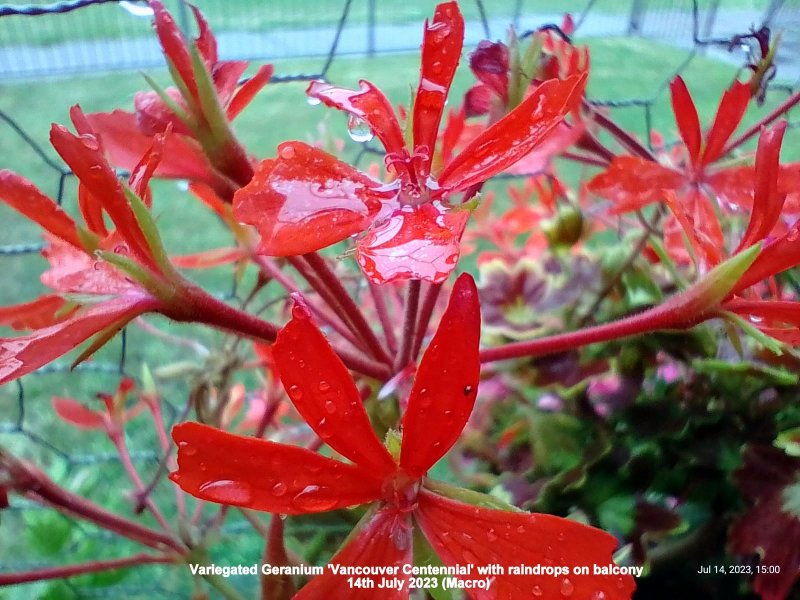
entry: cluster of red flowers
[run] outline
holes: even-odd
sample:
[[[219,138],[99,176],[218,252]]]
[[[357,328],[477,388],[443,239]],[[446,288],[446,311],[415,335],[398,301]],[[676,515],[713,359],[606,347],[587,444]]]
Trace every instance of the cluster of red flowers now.
[[[736,80],[723,97],[713,124],[704,135],[693,100],[680,76],[669,87],[682,146],[655,156],[583,97],[590,64],[588,50],[570,44],[571,20],[564,23],[562,35],[540,31],[533,49],[522,53],[520,40],[481,43],[469,58],[477,81],[440,131],[448,95],[463,49],[464,21],[456,2],[441,3],[425,26],[419,82],[409,110],[396,111],[379,88],[364,80],[355,91],[314,80],[307,96],[348,114],[351,125],[378,139],[385,150],[384,165],[367,174],[312,145],[292,140],[279,145],[275,156],[257,162],[237,140],[230,123],[270,80],[272,66],[263,67],[241,85],[247,62],[219,60],[215,38],[197,8],[198,39],[186,40],[159,0],[152,0],[156,30],[177,87],[137,93],[133,110],[86,115],[76,106],[70,111],[76,134],[54,124],[51,143],[78,178],[79,225],[26,179],[7,171],[0,172],[0,200],[43,227],[49,268],[40,279],[52,292],[28,303],[0,309],[0,323],[29,333],[0,341],[0,383],[24,376],[94,337],[75,362],[85,360],[135,317],[152,312],[180,321],[204,324],[271,345],[257,350],[279,378],[297,414],[315,432],[309,448],[262,439],[268,418],[247,438],[201,423],[181,423],[172,430],[179,454],[171,479],[184,491],[203,500],[290,516],[352,508],[361,520],[332,561],[341,564],[395,566],[419,561],[429,547],[445,565],[538,564],[573,568],[613,562],[615,537],[571,519],[523,512],[497,498],[434,481],[427,474],[458,440],[471,417],[478,393],[481,363],[555,353],[588,344],[666,329],[686,329],[712,318],[725,318],[774,351],[800,341],[800,304],[774,277],[800,263],[800,229],[791,219],[797,212],[800,166],[779,164],[785,121],[766,128],[781,112],[732,141],[751,99],[754,86]],[[564,295],[547,297],[530,268],[548,247],[572,249],[580,265],[580,242],[600,225],[585,218],[591,193],[596,198],[592,210],[619,216],[658,204],[648,237],[663,223],[663,240],[646,237],[647,257],[693,280],[661,303],[617,321],[531,339],[543,326],[530,315],[511,315],[511,308],[532,310],[540,302],[564,303]],[[238,246],[196,256],[168,257],[151,210],[149,182],[153,177],[182,179],[230,228]],[[259,285],[274,279],[292,295],[291,319],[282,327],[220,301],[189,281],[177,268],[216,265],[235,260],[254,263],[261,271]],[[495,576],[490,591],[470,593],[476,598],[570,597],[578,600],[629,599],[635,586],[631,577],[604,575],[504,575]],[[457,278],[434,333],[429,325],[441,287],[458,265],[463,237],[466,249],[480,249],[478,264],[487,265],[483,313],[498,332],[518,341],[481,349],[481,321],[477,287],[467,273]],[[123,453],[121,427],[141,409],[123,409],[132,385],[126,381],[98,414],[67,398],[54,401],[55,411],[78,427],[104,429]],[[316,252],[355,236],[355,260],[368,281],[371,299],[359,308],[327,261]],[[483,184],[502,172],[533,175],[522,191],[511,189],[512,207],[493,212],[490,192],[481,197]],[[603,168],[576,196],[558,178],[551,160],[558,155]],[[389,426],[373,423],[364,406],[376,379],[385,394],[408,387]],[[304,586],[294,598],[375,597],[347,589],[346,578],[327,572]],[[732,151],[760,132],[754,165],[725,165]],[[401,305],[395,290],[402,284],[408,289],[399,341],[387,304]],[[763,597],[776,599],[789,589],[800,560],[789,555],[781,584]],[[631,153],[614,154],[595,134],[603,127]],[[741,534],[737,546],[742,553],[758,548],[758,539]],[[302,294],[287,265],[308,282],[314,293]],[[748,222],[741,236],[725,224],[744,216]],[[112,165],[131,171],[127,184],[119,180]],[[408,598],[408,585],[386,598]],[[374,315],[383,330],[382,339],[369,322]],[[314,321],[325,325],[331,345]],[[608,211],[596,197],[611,200]]]

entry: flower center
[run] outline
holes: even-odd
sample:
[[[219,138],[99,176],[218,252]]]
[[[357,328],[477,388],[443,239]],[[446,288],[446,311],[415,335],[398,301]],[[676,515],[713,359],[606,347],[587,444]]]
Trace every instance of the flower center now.
[[[416,501],[421,485],[421,480],[417,478],[413,478],[400,468],[394,473],[385,479],[382,487],[383,497],[384,501],[393,508],[400,512],[404,513],[412,511],[416,508]]]

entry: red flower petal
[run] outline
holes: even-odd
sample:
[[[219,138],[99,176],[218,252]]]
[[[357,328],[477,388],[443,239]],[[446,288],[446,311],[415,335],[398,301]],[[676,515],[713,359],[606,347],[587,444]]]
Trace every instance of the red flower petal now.
[[[164,150],[165,142],[172,134],[170,126],[165,132],[154,136],[150,147],[131,172],[129,177],[128,184],[132,191],[144,201],[148,207],[151,206],[151,202],[149,188],[149,183],[162,159]]]
[[[131,170],[152,145],[152,138],[142,133],[137,126],[135,115],[118,109],[110,113],[93,113],[86,116],[94,129],[101,137],[105,149],[109,154],[114,164],[123,169]],[[220,177],[215,175],[212,168],[199,147],[194,141],[178,135],[171,135],[165,142],[163,158],[156,169],[154,176],[171,179],[185,179],[203,182],[216,188],[220,183]]]
[[[362,80],[359,84],[359,91],[333,86],[321,81],[312,81],[307,90],[307,95],[321,101],[326,105],[346,112],[364,121],[381,142],[387,153],[402,153],[405,149],[405,144],[401,128],[391,104],[384,94],[370,82]]]
[[[620,156],[614,158],[608,169],[596,176],[589,182],[588,187],[591,192],[612,201],[614,205],[611,209],[612,214],[617,214],[637,210],[650,203],[664,201],[666,192],[677,190],[686,184],[685,175],[651,161],[632,156]]]
[[[50,264],[50,268],[40,276],[42,283],[52,289],[62,293],[108,295],[121,294],[131,290],[138,290],[138,286],[130,281],[119,271],[109,263],[98,260],[83,250],[65,243],[53,237],[42,253]],[[118,239],[117,235],[103,241],[102,247],[120,253],[127,253],[127,246]],[[115,238],[119,243],[115,243]]]
[[[425,171],[429,171],[438,133],[439,126],[447,97],[461,54],[464,35],[464,20],[456,1],[439,4],[436,8],[432,23],[426,21],[422,47],[420,80],[413,106],[413,138],[415,151],[426,151],[427,156]]]
[[[255,96],[270,80],[274,72],[273,65],[267,64],[259,68],[256,73],[245,82],[232,97],[226,110],[226,114],[229,120],[234,120],[251,101]]]
[[[702,165],[707,165],[716,161],[720,156],[726,143],[741,122],[750,100],[750,90],[748,84],[735,81],[729,89],[724,93],[717,110],[715,119],[706,137],[706,144],[700,160]]]
[[[300,447],[276,443],[251,437],[237,436],[209,426],[190,422],[173,427],[172,436],[178,447],[178,470],[169,477],[185,491],[199,498],[220,503],[283,514],[301,514],[321,512],[367,503],[381,497],[381,480],[373,477],[369,470],[337,461]]]
[[[246,254],[239,248],[234,247],[232,248],[219,248],[187,255],[173,256],[169,257],[172,264],[180,268],[193,269],[202,269],[211,268],[234,262],[243,258]]]
[[[54,397],[52,400],[52,405],[57,415],[66,422],[76,427],[83,429],[106,429],[106,419],[103,413],[93,411],[77,401],[70,398]]]
[[[483,83],[477,83],[470,88],[465,95],[464,100],[464,109],[466,117],[478,116],[488,114],[491,107],[491,103],[493,98],[493,90]],[[447,158],[443,156],[443,162],[447,163]]]
[[[212,75],[219,102],[222,107],[226,107],[230,102],[239,84],[239,81],[243,75],[249,64],[247,61],[224,61],[216,64],[213,68]]]
[[[96,333],[112,328],[120,328],[137,315],[154,310],[159,306],[159,302],[152,297],[139,294],[128,294],[78,311],[62,322],[39,330],[22,337],[0,339],[0,384],[16,379],[33,371],[70,351]]]
[[[509,167],[531,151],[545,139],[545,135],[559,124],[581,99],[586,81],[585,74],[562,81],[552,80],[544,82],[516,108],[469,143],[455,159],[445,166],[439,177],[439,187],[451,192],[465,189],[487,179]]]
[[[477,393],[480,370],[479,348],[480,334],[480,308],[477,289],[471,275],[464,273],[456,281],[446,310],[435,334],[419,365],[403,420],[403,435],[400,465],[413,477],[421,477],[449,450],[458,438],[471,414]]]
[[[563,121],[545,136],[543,140],[528,154],[506,169],[506,173],[521,175],[535,175],[544,172],[548,167],[552,159],[558,156],[578,141],[584,133],[586,128],[585,124],[581,121],[570,123]]]
[[[8,326],[16,330],[31,329],[36,329],[49,326],[65,319],[69,313],[57,314],[66,306],[66,301],[59,296],[51,295],[44,295],[32,301],[10,306],[0,307],[0,325]]]
[[[492,42],[488,40],[482,40],[471,54],[469,60],[470,68],[478,80],[490,88],[497,97],[501,98],[504,104],[508,102],[508,85],[509,53],[508,48],[503,42]]]
[[[749,300],[734,298],[723,304],[722,308],[735,313],[750,321],[755,326],[764,333],[780,341],[790,345],[800,345],[800,304],[795,301],[783,301]]]
[[[201,11],[195,5],[189,5],[193,13],[198,29],[198,36],[195,40],[198,50],[206,63],[213,66],[218,60],[217,41]]]
[[[754,169],[752,165],[723,169],[704,175],[703,187],[707,190],[709,196],[715,197],[717,203],[724,209],[731,211],[752,207],[754,187]]]
[[[429,542],[445,564],[502,565],[506,574],[496,576],[489,591],[473,591],[471,597],[477,600],[488,600],[498,598],[542,598],[547,600],[567,597],[571,600],[629,600],[636,585],[632,577],[620,575],[523,575],[509,574],[508,567],[519,565],[570,568],[588,566],[591,573],[595,565],[606,567],[613,564],[612,553],[617,544],[614,537],[602,531],[570,520],[548,515],[494,510],[460,503],[423,489],[418,496],[418,508],[413,514]]]
[[[194,76],[191,58],[188,51],[186,41],[177,24],[160,0],[150,0],[149,4],[154,13],[154,26],[164,53],[167,59],[173,66],[193,97],[198,98],[197,86]],[[209,44],[205,44],[207,51]]]
[[[696,107],[684,81],[680,76],[676,76],[670,84],[670,88],[673,111],[680,134],[688,152],[691,165],[697,165],[701,150],[702,136],[698,113]]]
[[[780,194],[778,190],[778,182],[780,171],[780,152],[782,141],[787,125],[786,121],[781,121],[772,129],[763,131],[759,139],[755,167],[755,186],[752,213],[746,230],[736,251],[746,248],[765,238],[772,230],[780,218],[785,199],[785,195]]]
[[[273,355],[281,380],[294,405],[303,418],[320,437],[332,448],[348,459],[374,472],[376,477],[381,477],[396,470],[396,465],[388,452],[375,434],[357,388],[347,369],[315,324],[304,306],[294,303],[293,317],[279,333],[272,347]]]
[[[363,272],[374,283],[379,284],[406,279],[419,279],[437,283],[444,281],[457,263],[459,255],[459,242],[469,216],[469,211],[446,209],[439,201],[415,206],[405,206],[394,211],[387,219],[372,227],[362,239],[357,242],[357,260]]]
[[[707,267],[716,265],[722,261],[722,251],[724,247],[724,239],[717,215],[712,205],[712,201],[693,187],[685,195],[678,197],[673,191],[666,191],[665,200],[673,215],[680,224],[695,253],[702,262]]]
[[[410,520],[407,514],[385,509],[368,513],[360,522],[344,546],[329,562],[334,565],[372,567],[401,567],[407,564],[413,564],[412,553],[412,534]],[[377,597],[388,600],[407,600],[409,596],[409,576],[404,575],[401,568],[395,577],[404,582],[403,589],[384,589],[379,591],[371,587],[353,587],[346,584],[350,575],[334,575],[330,568],[326,568],[324,574],[314,578],[294,596],[293,600],[345,599],[350,600],[373,600]],[[384,577],[380,576],[367,576],[376,587]]]
[[[77,229],[73,219],[53,201],[44,194],[32,183],[23,177],[8,170],[0,170],[0,199],[11,207],[42,227],[42,228],[73,246],[83,247],[77,235]]]
[[[75,174],[81,184],[86,186],[88,192],[100,200],[119,233],[129,245],[132,252],[145,261],[152,262],[150,250],[116,174],[104,158],[99,141],[94,135],[86,134],[75,136],[62,126],[54,124],[51,129],[50,139],[53,146]]]
[[[192,131],[167,105],[155,91],[139,91],[134,96],[134,110],[136,127],[140,133],[149,136],[164,132],[170,125],[176,133],[187,136],[193,136]],[[170,87],[165,90],[166,94],[179,106],[186,110],[186,104],[178,88]]]
[[[747,271],[743,275],[731,293],[736,294],[756,283],[800,264],[800,223],[796,223],[784,234],[770,243],[766,244]]]
[[[291,256],[315,251],[340,241],[367,228],[381,208],[381,202],[393,195],[393,191],[384,191],[386,187],[321,150],[301,142],[286,142],[280,146],[278,158],[261,161],[251,182],[236,192],[234,200],[234,214],[239,221],[254,225],[261,235],[260,252],[275,256]]]

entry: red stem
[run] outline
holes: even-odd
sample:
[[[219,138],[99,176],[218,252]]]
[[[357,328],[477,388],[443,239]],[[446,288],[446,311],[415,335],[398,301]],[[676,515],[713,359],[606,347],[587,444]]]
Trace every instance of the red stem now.
[[[640,142],[635,137],[624,130],[612,120],[598,111],[584,100],[584,107],[588,109],[594,121],[599,125],[605,129],[633,154],[647,160],[656,161],[656,156]]]
[[[396,355],[397,349],[397,341],[394,330],[387,307],[385,295],[379,286],[369,281],[368,283],[370,292],[384,333],[389,352]]]
[[[421,346],[428,328],[429,322],[436,305],[437,300],[443,284],[431,284],[426,291],[417,322],[411,356],[412,359],[416,359],[419,354]]]
[[[651,309],[608,323],[570,332],[529,341],[512,343],[484,350],[480,354],[481,362],[485,363],[523,357],[536,357],[560,352],[581,347],[587,345],[665,329],[686,329],[714,315],[699,315],[688,321],[682,317],[670,306],[659,305]]]
[[[67,578],[97,572],[148,564],[168,564],[177,562],[176,557],[164,556],[158,556],[141,553],[128,557],[106,560],[91,561],[86,563],[44,568],[14,573],[0,574],[0,586],[13,585],[53,579]]]
[[[362,312],[343,285],[340,280],[330,268],[326,261],[317,253],[309,253],[302,256],[318,277],[321,282],[333,295],[337,300],[348,321],[353,325],[354,332],[365,341],[372,356],[376,359],[390,365],[392,360],[367,322]]]
[[[759,133],[761,127],[769,124],[784,114],[800,102],[800,92],[796,92],[780,105],[767,115],[761,119],[736,138],[728,143],[721,155],[725,156],[751,138]]]
[[[398,372],[406,366],[411,359],[411,353],[415,334],[421,284],[421,280],[410,280],[408,286],[405,307],[405,314],[400,349],[396,357],[394,368],[395,372]]]

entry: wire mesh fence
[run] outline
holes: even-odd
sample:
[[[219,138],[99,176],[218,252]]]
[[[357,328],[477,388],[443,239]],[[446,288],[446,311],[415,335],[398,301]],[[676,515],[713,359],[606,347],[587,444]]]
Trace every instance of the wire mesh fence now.
[[[730,77],[749,60],[749,47],[729,49],[731,39],[765,23],[785,31],[777,86],[769,92],[768,102],[775,106],[797,87],[798,75],[793,57],[800,31],[800,3],[795,0],[768,3],[724,2],[591,0],[564,4],[575,13],[575,40],[630,34],[671,42],[671,61],[656,62],[648,88],[627,94],[618,84],[623,69],[632,73],[646,56],[628,55],[625,67],[593,73],[592,103],[619,116],[635,134],[646,140],[654,127],[672,131],[665,90],[675,74],[705,68],[708,51],[735,64],[724,71]],[[142,364],[183,365],[197,378],[207,374],[211,360],[185,347],[165,342],[169,348],[152,352],[152,332],[133,325],[92,360],[71,371],[68,362],[58,362],[0,390],[0,445],[46,469],[51,477],[101,504],[127,485],[117,454],[110,453],[102,437],[81,434],[53,419],[49,401],[53,395],[72,396],[115,389],[121,375],[137,378]],[[434,3],[408,0],[401,9],[380,0],[347,0],[320,3],[320,11],[297,11],[297,3],[208,2],[198,2],[218,35],[223,58],[304,59],[280,64],[271,86],[325,78],[346,54],[381,54],[418,48],[422,21]],[[163,60],[151,30],[148,12],[141,3],[82,0],[51,5],[0,5],[0,80],[21,77],[161,66]],[[2,516],[2,527],[14,535],[0,535],[0,573],[31,569],[94,553],[113,557],[127,548],[117,538],[74,521],[54,520],[42,507],[14,499]],[[70,174],[20,118],[25,106],[8,107],[0,101],[0,139],[49,178],[49,192],[69,211],[75,211],[75,184]],[[501,39],[510,23],[523,31],[562,21],[551,3],[529,0],[484,3],[465,1],[468,46],[484,38]],[[152,566],[117,578],[65,582],[61,597],[88,597],[114,595],[127,598],[186,597],[189,577],[153,576]],[[14,281],[40,271],[42,242],[30,229],[17,226],[8,213],[0,213],[0,269],[6,282],[0,296],[4,304],[22,300]],[[221,551],[229,562],[255,563],[262,548],[242,542],[251,527],[239,514],[231,516],[222,530]],[[131,436],[132,457],[145,473],[154,474],[164,457],[151,433],[137,430]],[[168,426],[183,413],[190,384],[165,378],[161,391]],[[291,524],[293,535],[312,539],[345,534],[339,525],[304,524],[301,519]],[[215,278],[216,293],[234,303],[241,300],[227,282]],[[45,532],[63,531],[63,543],[43,546],[37,539]],[[167,4],[190,30],[186,6],[176,1]],[[162,479],[153,497],[163,499],[170,495],[169,482]],[[367,161],[373,148],[369,144],[360,147],[356,160]],[[207,348],[222,347],[221,338],[209,334]],[[121,511],[130,510],[123,497],[117,504]],[[292,113],[272,117],[290,120]],[[191,232],[205,231],[200,223]]]

